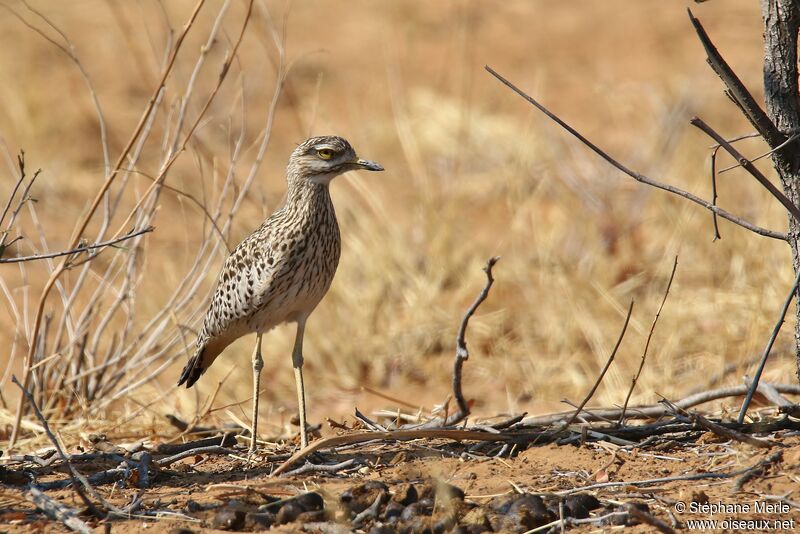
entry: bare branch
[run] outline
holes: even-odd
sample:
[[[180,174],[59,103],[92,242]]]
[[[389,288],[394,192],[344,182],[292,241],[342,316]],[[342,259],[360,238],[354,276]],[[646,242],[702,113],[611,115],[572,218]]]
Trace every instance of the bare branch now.
[[[614,360],[626,332],[632,312],[634,301],[632,300],[629,307],[623,326],[617,341],[604,367],[590,391],[570,418],[558,429],[557,434],[570,426],[577,418],[586,405],[593,396],[603,379],[610,366]]]
[[[149,227],[128,233],[118,238],[109,240],[103,242],[82,246],[71,250],[49,253],[39,254],[9,258],[0,258],[0,263],[15,263],[45,259],[72,255],[87,251],[110,246],[153,231],[154,227],[149,225]]]
[[[693,194],[673,186],[656,181],[642,174],[628,168],[616,160],[561,119],[488,66],[484,66],[486,70],[504,84],[547,116],[610,164],[632,178],[642,183],[671,193],[684,198],[701,206],[729,221],[734,223],[759,235],[785,241],[789,238],[785,234],[760,227],[728,212],[709,202]]]
[[[97,192],[88,210],[79,222],[67,249],[75,248],[82,237],[95,213],[122,167],[126,159],[143,130],[152,111],[159,100],[167,79],[172,71],[175,61],[186,36],[193,25],[206,0],[198,0],[188,20],[178,38],[172,51],[169,61],[164,69],[160,80],[153,92],[138,123],[124,148],[120,154],[111,172],[107,174],[106,179]],[[53,287],[67,268],[67,261],[63,259],[53,271],[43,288],[37,304],[30,339],[29,347],[23,363],[23,386],[27,387],[30,379],[30,368],[39,343],[39,333],[42,323],[46,301]],[[8,449],[13,448],[17,439],[26,399],[23,394],[18,402],[14,423],[9,441]]]
[[[493,266],[499,261],[500,257],[492,257],[487,262],[483,269],[486,274],[487,279],[483,288],[475,300],[468,309],[463,318],[459,328],[456,340],[456,357],[454,362],[453,381],[453,392],[459,411],[459,413],[453,415],[453,420],[445,422],[445,427],[449,424],[454,424],[463,419],[469,414],[469,407],[463,395],[462,388],[462,373],[463,363],[470,357],[465,338],[467,327],[470,319],[478,308],[488,296],[490,290],[494,282],[492,271]]]
[[[800,134],[794,134],[782,144],[748,161],[754,162],[764,158],[776,152],[784,147],[800,138]],[[741,167],[741,163],[737,163],[737,164],[727,167],[719,171],[719,175],[720,174],[727,172],[736,168]]]
[[[780,313],[779,318],[774,327],[766,346],[762,357],[739,413],[737,422],[742,423],[755,392],[758,388],[760,379],[770,354],[775,341],[781,328],[785,321],[785,317],[789,307],[796,294],[800,285],[800,271],[799,269],[796,278],[792,287],[785,300]]]
[[[647,354],[654,331],[668,296],[676,271],[678,263],[678,258],[676,255],[672,269],[663,297],[650,328],[642,355],[639,367],[635,375],[632,380],[631,386],[624,402],[618,422],[619,426],[623,424],[626,410],[630,399],[640,376],[646,361]]]
[[[720,135],[701,119],[697,117],[693,117],[690,122],[694,126],[701,130],[712,138],[719,144],[746,170],[786,208],[796,220],[800,221],[800,209],[782,192],[748,160]]]
[[[752,125],[763,137],[771,148],[776,148],[786,140],[785,136],[781,133],[758,104],[735,73],[720,54],[712,42],[699,20],[693,16],[691,10],[687,10],[690,19],[707,54],[707,62],[721,79],[726,87],[726,93],[737,105]]]

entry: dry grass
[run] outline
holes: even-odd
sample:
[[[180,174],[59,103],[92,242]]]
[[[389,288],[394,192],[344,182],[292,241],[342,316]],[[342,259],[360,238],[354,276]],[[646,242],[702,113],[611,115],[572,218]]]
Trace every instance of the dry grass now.
[[[284,2],[267,2],[275,28],[287,23],[286,57],[291,66],[264,161],[228,230],[234,244],[282,202],[284,164],[292,145],[310,134],[335,133],[348,137],[363,156],[380,161],[388,170],[380,176],[352,175],[339,178],[332,187],[344,238],[343,256],[332,290],[311,319],[306,342],[311,420],[348,415],[356,403],[363,409],[387,405],[385,400],[359,391],[362,384],[428,408],[446,397],[455,335],[460,315],[482,285],[484,259],[499,254],[495,290],[472,322],[468,336],[472,357],[465,369],[465,388],[479,413],[551,411],[563,397],[578,399],[588,390],[612,347],[632,297],[637,303],[626,339],[595,400],[603,404],[622,403],[677,253],[678,271],[633,402],[678,395],[709,384],[729,363],[741,363],[718,381],[738,384],[750,361],[763,347],[792,278],[788,247],[721,222],[723,240],[712,244],[711,217],[697,207],[640,186],[612,171],[481,70],[489,63],[635,169],[708,197],[708,141],[686,124],[695,113],[730,137],[749,131],[706,63],[682,6],[656,1],[431,3],[363,0],[343,7],[334,1],[296,2],[286,15]],[[30,166],[44,168],[34,189],[35,213],[24,210],[17,228],[26,238],[14,253],[26,254],[42,248],[36,228],[40,224],[51,250],[66,247],[73,226],[102,181],[104,164],[97,115],[81,74],[64,54],[9,15],[0,24],[6,45],[0,52],[0,136],[8,160],[23,147]],[[157,82],[167,42],[167,22],[177,31],[194,3],[170,1],[165,14],[156,2],[119,3],[88,0],[68,7],[57,1],[34,4],[66,33],[92,82],[105,115],[112,161],[123,147]],[[260,1],[230,74],[193,138],[166,178],[168,184],[228,213],[256,160],[280,62],[263,5]],[[176,344],[161,355],[155,342],[126,383],[166,365],[157,377],[111,406],[113,412],[98,411],[74,390],[77,409],[69,416],[89,428],[120,414],[177,412],[191,417],[224,377],[216,407],[248,399],[250,337],[235,343],[193,391],[171,390],[225,249],[220,245],[206,253],[197,292],[164,327]],[[215,239],[203,212],[185,197],[164,189],[151,203],[155,232],[142,239],[135,295],[97,341],[98,350],[109,351],[125,324],[141,333],[194,263],[202,244]],[[148,139],[114,221],[116,228],[158,174],[186,85],[221,3],[213,2],[203,10],[178,59]],[[19,373],[34,304],[49,271],[46,265],[30,265],[24,277],[16,266],[0,266],[7,293],[0,311],[0,347],[17,346],[0,352],[5,429],[17,400],[9,373]],[[739,0],[697,6],[696,14],[750,89],[760,91],[760,13],[753,2]],[[281,433],[295,409],[289,359],[292,331],[281,327],[266,338],[267,398],[263,412],[270,432]],[[782,230],[787,225],[782,209],[739,170],[722,176],[720,205],[767,227]],[[245,6],[234,1],[197,81],[187,112],[196,117],[241,26]],[[788,324],[764,379],[783,383],[793,377]],[[91,264],[87,277],[101,280],[115,253],[108,250]],[[248,419],[239,405],[214,412],[221,420]],[[10,162],[0,192],[4,199],[16,179]],[[749,140],[740,145],[747,154],[760,153],[762,144]],[[93,292],[85,291],[73,305],[86,311]],[[62,298],[53,293],[47,308],[58,313]],[[65,289],[75,283],[76,271],[64,276]]]

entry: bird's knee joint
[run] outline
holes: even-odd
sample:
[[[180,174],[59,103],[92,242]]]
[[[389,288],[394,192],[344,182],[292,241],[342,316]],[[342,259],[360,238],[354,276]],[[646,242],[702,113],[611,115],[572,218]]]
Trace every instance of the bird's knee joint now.
[[[259,372],[263,369],[264,365],[263,359],[259,356],[253,360],[253,367],[254,371]]]

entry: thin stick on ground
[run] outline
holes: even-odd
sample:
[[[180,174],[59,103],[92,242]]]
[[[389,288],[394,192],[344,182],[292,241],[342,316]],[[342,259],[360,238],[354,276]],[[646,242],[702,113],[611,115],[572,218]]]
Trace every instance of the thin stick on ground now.
[[[742,423],[754,395],[758,388],[759,382],[776,339],[784,323],[788,309],[797,292],[800,285],[800,270],[798,270],[797,276],[791,289],[784,302],[779,318],[774,327],[766,346],[760,362],[739,413],[737,422]]]
[[[746,443],[758,448],[770,448],[774,446],[772,442],[754,437],[723,426],[708,420],[700,414],[689,412],[687,410],[677,407],[673,403],[666,399],[662,399],[662,403],[666,404],[675,413],[688,417],[693,423],[725,439]]]
[[[671,273],[661,302],[651,325],[646,341],[639,366],[636,373],[633,378],[630,388],[626,396],[618,422],[620,426],[624,423],[625,413],[630,399],[646,362],[647,354],[653,334],[670,291],[671,286],[675,275],[678,263],[678,258],[676,255],[673,265]]]
[[[88,482],[74,467],[50,428],[48,423],[36,404],[34,399],[30,392],[22,385],[14,374],[11,381],[18,386],[26,399],[27,399],[44,429],[47,436],[54,446],[58,454],[64,462],[67,467],[74,491],[76,492],[86,506],[95,517],[102,517],[103,515],[89,498],[84,491],[85,490],[91,494],[102,503],[102,499],[95,491]]]
[[[277,468],[270,476],[274,477],[284,473],[295,463],[319,450],[343,445],[361,443],[374,440],[399,441],[418,439],[446,439],[458,441],[500,441],[507,442],[517,440],[521,437],[503,433],[493,433],[467,430],[447,429],[417,429],[413,430],[403,430],[383,432],[363,432],[341,435],[315,441],[293,455]]]
[[[569,419],[558,429],[556,433],[560,433],[569,427],[578,417],[583,409],[589,401],[592,398],[614,360],[626,332],[632,312],[634,301],[632,300],[629,306],[623,326],[617,341],[605,365],[590,391]]]
[[[719,399],[745,395],[750,387],[745,385],[739,385],[696,393],[674,402],[673,404],[684,409],[692,407]],[[671,413],[667,407],[660,403],[650,405],[630,407],[626,416],[628,419],[655,418],[662,417]],[[572,410],[524,418],[519,424],[527,426],[532,426],[553,424],[571,416],[575,412]],[[591,408],[591,411],[584,411],[583,417],[588,421],[602,421],[608,419],[618,418],[622,412],[621,408]],[[777,392],[788,394],[800,394],[800,385],[794,384],[771,384]]]
[[[470,358],[465,338],[469,320],[488,296],[494,281],[492,269],[499,260],[499,257],[491,257],[486,263],[483,269],[486,275],[486,281],[484,287],[467,310],[462,319],[456,338],[456,352],[454,361],[452,383],[453,394],[458,408],[456,412],[450,415],[445,412],[444,417],[438,417],[419,425],[408,425],[408,428],[425,429],[452,426],[466,419],[470,412],[469,406],[463,394],[462,383],[462,374],[464,362]]]
[[[607,162],[622,172],[639,182],[668,192],[686,199],[701,206],[727,220],[761,236],[787,241],[788,235],[761,227],[731,213],[693,194],[668,184],[656,181],[640,173],[630,169],[612,157],[538,102],[509,81],[490,67],[485,65],[486,70],[504,84],[543,113]]]
[[[58,521],[71,530],[83,534],[89,534],[93,531],[87,524],[78,517],[77,511],[51,498],[35,486],[31,486],[25,494],[25,498],[32,503],[48,517],[56,521]]]
[[[457,403],[458,411],[444,421],[444,426],[455,424],[466,418],[471,411],[463,395],[462,386],[462,371],[464,362],[470,357],[465,338],[468,325],[470,319],[481,304],[485,301],[494,282],[492,267],[499,261],[500,257],[492,257],[487,262],[483,269],[486,275],[486,282],[482,290],[463,316],[456,339],[456,353],[454,364],[452,384],[454,397]]]

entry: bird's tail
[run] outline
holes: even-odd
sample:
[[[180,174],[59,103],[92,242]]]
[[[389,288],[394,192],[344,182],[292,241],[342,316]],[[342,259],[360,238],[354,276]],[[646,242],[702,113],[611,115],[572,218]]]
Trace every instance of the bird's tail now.
[[[185,384],[187,388],[192,387],[202,374],[210,367],[217,357],[236,338],[229,335],[221,335],[214,337],[200,337],[204,341],[199,342],[194,355],[188,362],[181,373],[178,383],[179,386]]]
[[[190,388],[200,377],[208,367],[203,365],[205,347],[200,347],[195,353],[193,357],[188,361],[181,374],[178,382],[178,386],[183,385],[185,382],[187,388]]]

